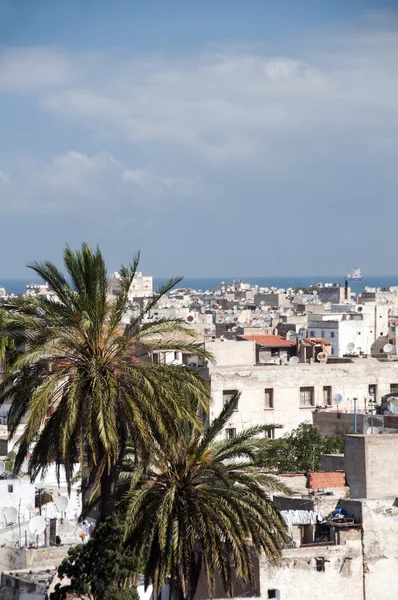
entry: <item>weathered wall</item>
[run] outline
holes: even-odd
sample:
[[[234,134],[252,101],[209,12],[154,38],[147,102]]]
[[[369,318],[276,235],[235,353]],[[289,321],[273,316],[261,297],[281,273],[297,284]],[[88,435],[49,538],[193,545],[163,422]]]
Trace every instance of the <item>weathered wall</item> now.
[[[381,435],[349,435],[345,437],[345,469],[351,498],[363,498],[374,499],[394,496],[398,496],[398,463],[396,459],[398,452],[398,436],[394,434],[385,434]]]
[[[354,416],[353,412],[346,413],[339,411],[330,412],[323,410],[313,412],[313,424],[319,429],[322,434],[327,436],[339,434],[345,434],[354,431]],[[379,429],[383,428],[385,425],[385,417],[382,415],[373,415],[373,419],[370,414],[357,413],[357,429],[358,433],[367,433],[373,427]]]
[[[353,406],[352,397],[358,397],[357,409],[362,411],[368,398],[368,385],[378,385],[378,397],[390,392],[390,384],[397,380],[396,366],[373,359],[361,359],[353,363],[335,364],[305,364],[277,366],[256,366],[247,357],[252,356],[251,349],[246,355],[246,350],[237,348],[252,342],[225,342],[206,345],[210,351],[215,351],[217,364],[210,368],[213,403],[211,410],[211,419],[219,414],[223,406],[222,391],[236,389],[242,392],[238,411],[232,415],[229,427],[236,427],[237,431],[254,424],[280,424],[284,427],[274,433],[278,437],[295,428],[302,422],[312,422],[312,412],[315,407],[300,407],[300,387],[314,387],[314,396],[315,404],[323,404],[323,386],[331,386],[332,395],[338,392],[342,394],[343,400],[339,408],[341,412],[348,411],[352,412]],[[264,408],[264,388],[272,388],[274,392],[274,408]],[[332,406],[321,413],[334,411]]]
[[[0,571],[9,571],[25,569],[49,569],[58,567],[67,554],[69,546],[64,546],[55,547],[46,547],[35,549],[6,547],[0,548]]]
[[[320,471],[331,472],[344,471],[344,454],[325,454],[320,456]]]
[[[393,499],[371,500],[363,502],[363,539],[365,574],[366,598],[370,600],[378,598],[385,600],[396,600],[398,596],[398,513],[385,511],[391,510]]]
[[[206,342],[205,347],[214,356],[215,362],[212,368],[217,368],[217,365],[230,366],[254,366],[256,356],[255,349],[255,345],[254,341],[226,341],[222,342],[218,341]]]
[[[272,568],[262,561],[260,568],[260,576],[261,598],[268,599],[268,590],[273,589],[279,590],[281,600],[302,600],[307,597],[313,600],[361,600],[363,596],[363,585],[361,547],[360,541],[347,541],[346,545],[302,548],[283,551],[283,558],[281,566],[276,568]],[[326,559],[324,572],[317,572],[316,567],[316,559],[322,557]]]

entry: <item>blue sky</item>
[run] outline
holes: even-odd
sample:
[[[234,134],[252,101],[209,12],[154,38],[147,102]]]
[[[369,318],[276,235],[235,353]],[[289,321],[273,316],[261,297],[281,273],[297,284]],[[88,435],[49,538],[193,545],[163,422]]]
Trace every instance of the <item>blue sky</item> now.
[[[213,1],[149,0],[145,2],[88,0],[0,0],[0,278],[24,277],[29,260],[59,260],[65,244],[100,243],[112,271],[141,248],[143,270],[154,275],[219,276],[249,275],[340,274],[357,264],[368,274],[398,273],[395,254],[398,174],[398,9],[396,0],[334,0],[219,0]]]

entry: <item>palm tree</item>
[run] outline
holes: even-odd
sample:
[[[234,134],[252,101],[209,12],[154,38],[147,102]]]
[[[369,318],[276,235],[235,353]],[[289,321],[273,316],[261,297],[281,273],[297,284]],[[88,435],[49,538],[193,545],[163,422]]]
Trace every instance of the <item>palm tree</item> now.
[[[123,506],[126,512],[126,543],[136,552],[138,563],[144,565],[145,586],[152,583],[155,597],[159,597],[163,584],[170,582],[172,600],[192,599],[203,567],[206,573],[210,598],[214,597],[216,576],[220,576],[225,591],[231,597],[233,590],[233,570],[237,577],[253,585],[253,554],[263,553],[271,563],[276,563],[281,555],[281,547],[287,538],[286,526],[276,506],[268,495],[269,491],[289,493],[288,489],[266,473],[260,458],[261,452],[269,441],[264,434],[269,426],[257,426],[244,430],[234,439],[216,440],[237,407],[239,398],[237,393],[204,434],[187,423],[177,450],[167,446],[158,457],[156,465],[147,472],[132,469],[130,489],[124,495]]]
[[[9,432],[12,437],[23,418],[27,418],[25,429],[19,440],[15,468],[17,473],[26,456],[30,453],[28,473],[34,479],[53,462],[64,467],[68,482],[72,482],[74,466],[79,462],[89,467],[91,484],[101,490],[101,514],[106,517],[114,508],[114,493],[127,443],[133,443],[146,458],[154,446],[175,438],[184,419],[195,420],[187,394],[193,394],[204,407],[208,402],[208,385],[191,369],[153,363],[150,359],[154,350],[170,350],[206,355],[205,350],[193,339],[194,333],[177,320],[162,318],[153,323],[145,318],[155,308],[159,301],[180,279],[171,280],[157,291],[140,314],[124,325],[129,290],[138,266],[139,254],[130,266],[121,268],[120,292],[113,304],[107,300],[108,285],[106,265],[98,247],[94,252],[84,243],[79,251],[74,252],[68,246],[63,253],[67,278],[50,262],[30,264],[30,268],[49,285],[55,294],[55,300],[25,296],[7,300],[3,307],[7,314],[7,324],[2,333],[25,346],[25,352],[19,353],[12,365],[12,370],[0,387],[0,403],[10,403]],[[183,339],[176,334],[185,334]]]

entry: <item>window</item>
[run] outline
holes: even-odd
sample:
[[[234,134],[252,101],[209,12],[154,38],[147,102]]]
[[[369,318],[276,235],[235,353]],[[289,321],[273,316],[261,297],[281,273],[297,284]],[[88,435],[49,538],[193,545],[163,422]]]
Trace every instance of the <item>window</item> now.
[[[330,332],[330,337],[333,338],[335,337],[335,332],[333,331]]]
[[[310,337],[315,337],[315,332],[314,331],[310,331]]]
[[[325,338],[325,332],[323,329],[321,332],[321,338]]]
[[[380,335],[382,338],[384,336],[383,332],[381,332]]]
[[[239,390],[223,390],[223,404],[224,406],[230,402],[233,397],[238,391]]]
[[[398,393],[398,383],[393,383],[391,384],[390,385],[390,393]]]
[[[317,558],[316,561],[316,571],[319,572],[325,572],[325,559],[323,558]]]
[[[280,600],[280,591],[276,589],[268,589],[268,599],[273,599]]]
[[[264,409],[270,409],[274,408],[273,388],[266,388],[264,391]]]
[[[377,400],[377,386],[376,384],[372,384],[368,386],[369,394],[369,400],[373,402],[376,402]]]
[[[13,485],[8,485],[8,493],[13,493]]]
[[[232,439],[236,438],[236,428],[228,428],[225,430],[226,434],[226,438],[228,439]]]
[[[331,355],[333,356],[335,353],[335,351],[333,347],[331,347]]]
[[[275,437],[275,428],[273,428],[265,432],[265,437],[269,439],[274,439]]]
[[[302,407],[309,406],[313,406],[314,404],[314,388],[312,387],[301,387],[300,390],[300,406]]]
[[[323,386],[323,401],[324,405],[331,405],[332,403],[332,390],[331,386]]]

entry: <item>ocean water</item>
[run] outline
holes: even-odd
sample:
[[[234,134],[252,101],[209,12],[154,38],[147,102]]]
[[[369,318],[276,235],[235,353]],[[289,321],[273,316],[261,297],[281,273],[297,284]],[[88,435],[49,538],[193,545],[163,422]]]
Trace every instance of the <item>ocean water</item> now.
[[[178,287],[185,287],[203,291],[212,290],[223,281],[226,283],[232,283],[233,279],[241,281],[262,287],[293,288],[301,286],[306,287],[319,283],[339,283],[344,286],[344,277],[328,276],[300,276],[278,277],[251,277],[237,276],[233,278],[229,277],[223,278],[184,278]],[[398,275],[377,276],[364,276],[361,281],[350,281],[349,284],[354,293],[359,293],[365,286],[387,288],[394,286],[398,286]],[[27,283],[41,283],[37,280],[17,279],[0,279],[0,286],[5,287],[8,293],[21,294],[25,292]],[[166,279],[158,278],[154,278],[154,287],[157,287],[166,281]]]

